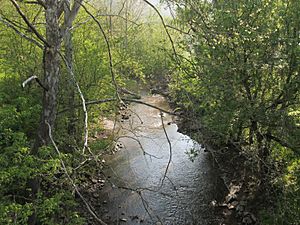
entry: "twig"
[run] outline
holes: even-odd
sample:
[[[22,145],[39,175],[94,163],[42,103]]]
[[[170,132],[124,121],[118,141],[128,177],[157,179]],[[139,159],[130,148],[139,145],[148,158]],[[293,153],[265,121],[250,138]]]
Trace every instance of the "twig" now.
[[[162,188],[165,178],[167,177],[167,173],[172,160],[172,147],[171,142],[168,135],[166,130],[165,127],[163,118],[163,114],[161,111],[160,115],[161,117],[162,127],[168,143],[169,147],[169,158],[168,163],[165,170],[164,175],[162,179],[161,186]]]
[[[167,35],[171,44],[174,55],[174,57],[178,64],[179,64],[179,60],[177,56],[177,53],[174,42],[168,30],[168,28],[165,22],[163,17],[157,8],[151,3],[147,0],[142,0],[146,3],[152,8],[153,8],[158,15],[164,28]]]
[[[148,103],[144,102],[140,100],[132,99],[123,98],[121,99],[125,102],[131,102],[141,104],[148,106],[152,108],[154,108],[160,111],[170,115],[178,115],[178,113],[168,111],[154,105],[152,105]]]
[[[170,25],[166,25],[166,27],[177,31],[183,34],[190,35],[192,35],[190,33],[190,29],[188,32],[175,27]]]
[[[41,1],[24,1],[25,4],[33,4],[43,6],[41,7],[46,8],[45,4]]]
[[[128,138],[133,140],[137,142],[139,145],[143,153],[143,155],[147,155],[151,157],[150,158],[152,157],[158,159],[162,159],[145,151],[144,148],[141,143],[139,139],[137,138],[139,137],[134,137],[127,135],[121,135],[123,136],[120,136],[116,139],[118,140],[124,138]]]
[[[66,166],[64,162],[61,158],[61,153],[58,148],[52,136],[52,132],[51,125],[47,122],[49,121],[45,121],[45,122],[48,126],[49,132],[49,137],[59,157],[59,159],[61,163],[63,169],[66,175],[73,187],[75,191],[84,203],[86,206],[91,215],[102,225],[108,225],[103,221],[101,220],[93,210],[89,203],[87,202],[79,190],[77,186],[70,176],[67,170]]]
[[[109,102],[116,101],[116,99],[114,98],[110,98],[106,99],[96,100],[89,101],[85,103],[86,106],[90,105],[94,105],[101,104]],[[58,114],[61,114],[66,112],[72,109],[68,108],[65,108],[67,109],[64,109],[58,112]],[[81,107],[83,105],[81,104],[79,105],[72,106],[75,108]]]
[[[14,6],[19,14],[22,18],[23,20],[32,31],[38,38],[39,39],[48,47],[51,47],[44,38],[36,29],[29,21],[27,17],[25,15],[20,8],[18,4],[15,0],[10,0],[10,1]]]
[[[113,63],[111,50],[110,43],[106,34],[105,33],[103,28],[101,24],[97,18],[82,4],[80,3],[81,5],[88,15],[90,15],[93,20],[95,21],[99,28],[103,36],[106,43],[109,59],[109,63],[110,71],[112,78],[113,83],[115,88],[116,94],[117,97],[120,103],[122,103],[122,100],[119,95],[119,88],[116,79],[115,74],[113,68]]]
[[[76,80],[76,78],[73,71],[65,57],[59,52],[60,57],[62,58],[73,81],[76,87],[81,99],[82,103],[81,105],[83,109],[84,115],[84,139],[83,154],[85,153],[85,149],[88,149],[89,151],[88,144],[88,137],[89,133],[88,128],[88,114],[87,110],[86,103],[84,96],[78,83]]]
[[[7,21],[5,21],[0,15],[0,21],[8,27],[12,29],[19,35],[27,40],[31,42],[41,49],[44,49],[43,45],[36,40],[28,36],[20,31],[13,25]]]
[[[127,19],[120,15],[116,14],[101,14],[99,13],[95,15],[95,18],[100,17],[118,17],[131,23],[137,26],[139,26],[142,24],[139,24],[131,20]],[[87,23],[91,20],[93,19],[91,18],[89,18],[85,20],[76,24],[69,29],[72,30],[76,29],[82,25],[83,25]]]
[[[129,108],[128,110],[136,116],[139,120],[142,125],[144,123],[142,119],[138,114],[139,113],[137,113],[131,109]]]

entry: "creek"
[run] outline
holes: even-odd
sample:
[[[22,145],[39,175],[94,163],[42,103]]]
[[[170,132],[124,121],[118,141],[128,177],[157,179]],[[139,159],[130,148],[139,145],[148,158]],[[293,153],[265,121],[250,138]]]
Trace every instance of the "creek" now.
[[[225,191],[225,187],[218,175],[218,169],[214,164],[210,154],[202,149],[200,144],[193,140],[189,136],[179,133],[174,117],[164,113],[162,118],[159,110],[140,104],[131,104],[129,108],[130,118],[125,120],[119,120],[116,125],[119,137],[117,145],[119,150],[114,154],[106,157],[105,175],[109,180],[102,189],[100,198],[102,202],[101,217],[110,224],[149,224],[182,225],[196,224],[207,225],[214,225],[221,224],[222,218],[210,204],[214,200],[221,201]],[[159,95],[144,96],[141,100],[166,110],[171,110],[166,99]],[[188,152],[197,153],[199,155],[191,160]]]

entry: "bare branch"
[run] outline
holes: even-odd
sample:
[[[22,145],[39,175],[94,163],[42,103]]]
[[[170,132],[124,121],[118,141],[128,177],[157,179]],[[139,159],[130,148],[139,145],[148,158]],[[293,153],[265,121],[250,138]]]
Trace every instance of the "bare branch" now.
[[[120,90],[122,93],[130,95],[137,99],[141,99],[141,96],[133,92],[128,90],[125,88],[120,87]]]
[[[153,108],[170,115],[178,116],[179,114],[175,112],[168,111],[166,110],[151,104],[144,102],[140,100],[124,98],[121,98],[122,101],[127,102],[131,102],[139,104],[142,104],[147,106]],[[116,101],[119,99],[113,98],[109,98],[107,99],[95,100],[89,101],[85,103],[86,106],[90,105],[94,105],[99,104]],[[71,109],[67,108],[57,113],[60,114],[66,112]],[[81,105],[76,105],[73,107],[77,108],[83,106]]]
[[[69,174],[65,164],[61,157],[61,153],[58,148],[52,136],[52,129],[48,121],[46,121],[44,122],[48,125],[49,133],[49,137],[59,157],[63,170],[78,196],[79,196],[86,206],[86,207],[92,216],[102,225],[107,225],[106,223],[99,218],[90,205],[83,196],[79,190],[77,186]]]
[[[116,99],[114,98],[107,98],[109,99],[96,100],[90,101],[85,103],[86,106],[91,105],[101,104],[104,103],[116,101]],[[66,112],[70,110],[70,108],[65,108],[67,109],[64,109],[57,113],[60,114],[61,114]],[[75,108],[81,107],[83,105],[81,104],[79,105],[72,106]]]
[[[27,32],[31,32],[29,28],[24,26],[19,22],[13,21],[7,18],[8,17],[3,17],[3,21],[4,20],[11,24],[12,25],[16,28],[18,28],[26,31]]]
[[[190,35],[190,31],[192,30],[187,31],[189,32],[185,31],[184,31],[180,29],[170,25],[166,25],[166,27],[177,31],[183,34]]]
[[[162,16],[156,7],[151,3],[147,0],[142,0],[146,3],[152,8],[153,8],[158,15],[161,21],[167,35],[171,44],[174,55],[174,56],[177,62],[179,59],[177,57],[177,52],[175,47],[174,42],[168,30],[168,28]]]
[[[26,84],[30,82],[35,79],[37,79],[37,76],[33,75],[35,76],[32,76],[27,79],[22,83],[22,87],[25,88]]]
[[[35,1],[24,1],[24,3],[29,4],[41,5],[43,8],[46,8],[45,3],[43,1],[39,0]]]
[[[94,16],[96,17],[94,18],[101,17],[117,17],[127,21],[137,26],[139,26],[142,24],[139,24],[132,20],[126,18],[120,15],[116,14],[98,14]],[[78,23],[71,27],[70,30],[73,30],[87,23],[91,20],[92,20],[92,18],[88,18],[90,19],[87,19],[84,21]]]
[[[65,0],[61,0],[59,3],[58,8],[57,15],[58,19],[60,17],[64,10],[64,8]]]
[[[28,83],[29,83],[33,80],[35,80],[45,91],[49,91],[48,90],[41,82],[36,75],[34,75],[32,76],[27,79],[22,83],[22,86],[24,89],[27,84]]]
[[[172,160],[172,145],[166,130],[165,127],[163,118],[163,114],[162,112],[160,113],[161,119],[162,127],[168,143],[169,147],[169,158],[164,174],[162,179],[161,186],[162,188],[165,179],[167,176],[167,175],[169,168],[170,165]]]
[[[20,8],[18,4],[15,0],[10,0],[11,2],[14,6],[19,14],[22,18],[23,20],[32,31],[38,38],[39,39],[48,47],[50,47],[50,46],[44,38],[36,29],[30,22],[26,16],[25,15]]]
[[[85,132],[84,139],[83,153],[84,155],[85,149],[88,149],[89,151],[88,144],[88,137],[89,133],[88,128],[88,114],[87,110],[86,103],[84,96],[78,83],[76,80],[74,73],[71,66],[70,65],[64,56],[59,52],[60,57],[62,58],[73,81],[76,87],[81,99],[82,103],[81,105],[83,109],[84,115],[84,134]]]
[[[43,45],[36,40],[26,35],[20,31],[13,25],[6,21],[0,16],[0,22],[1,22],[7,26],[8,27],[14,30],[18,35],[34,44],[38,47],[42,49],[44,48]]]
[[[119,16],[125,7],[126,1],[126,0],[122,2],[122,6],[118,13]]]
[[[290,149],[295,152],[295,153],[300,154],[300,153],[299,149],[295,146],[293,146],[287,142],[277,137],[270,134],[266,134],[266,137],[271,139],[272,140],[276,142],[282,146]]]
[[[140,100],[132,99],[123,98],[121,99],[125,102],[131,102],[145,105],[149,107],[154,108],[160,111],[170,115],[179,115],[178,113],[172,112],[166,110],[151,104],[144,102]]]
[[[113,83],[115,87],[116,95],[120,103],[122,103],[122,100],[119,95],[118,85],[117,83],[113,69],[113,62],[112,57],[110,44],[107,35],[105,33],[103,28],[101,24],[97,18],[90,12],[89,11],[85,6],[81,4],[81,5],[84,9],[88,15],[90,15],[93,20],[95,21],[101,31],[102,34],[105,40],[107,47],[109,58],[109,62],[110,70],[112,78]]]
[[[143,155],[147,155],[151,157],[150,158],[152,157],[157,159],[161,159],[160,158],[145,151],[145,150],[142,144],[138,138],[139,137],[134,137],[127,135],[121,135],[123,136],[119,136],[118,139],[118,140],[124,138],[132,139],[132,140],[136,141],[139,145],[143,153]]]

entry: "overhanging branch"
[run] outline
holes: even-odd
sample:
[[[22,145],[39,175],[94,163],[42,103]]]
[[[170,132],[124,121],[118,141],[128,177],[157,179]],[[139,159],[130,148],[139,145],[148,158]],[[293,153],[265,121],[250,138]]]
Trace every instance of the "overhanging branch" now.
[[[153,108],[170,115],[178,116],[179,114],[174,112],[168,111],[166,110],[151,104],[144,102],[140,100],[134,99],[122,98],[120,99],[124,102],[133,103],[142,104],[147,106]],[[111,102],[119,100],[115,98],[109,98],[107,99],[95,100],[89,101],[85,103],[86,106],[90,105],[94,105],[106,103]],[[70,108],[66,108],[68,109],[64,109],[57,113],[60,114],[64,113],[70,110]],[[73,106],[76,108],[83,106],[82,105],[82,104],[78,105]]]
[[[107,49],[109,58],[109,62],[110,72],[112,77],[112,81],[114,85],[116,93],[117,99],[118,97],[119,102],[122,102],[122,100],[119,95],[119,88],[116,79],[115,74],[113,68],[113,63],[111,50],[110,43],[106,34],[100,22],[86,7],[82,4],[81,5],[87,14],[95,21],[99,28],[103,36],[107,46]]]

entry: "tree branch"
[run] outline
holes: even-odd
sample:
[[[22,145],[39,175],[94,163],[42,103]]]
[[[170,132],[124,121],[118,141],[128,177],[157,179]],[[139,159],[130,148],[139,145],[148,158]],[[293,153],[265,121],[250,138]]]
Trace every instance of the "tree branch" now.
[[[167,177],[167,172],[168,174],[169,167],[172,161],[172,145],[166,130],[165,127],[163,118],[163,114],[164,113],[160,112],[161,121],[163,130],[167,140],[169,148],[169,159],[162,179],[161,186],[159,187],[162,187],[164,183],[165,178]]]
[[[35,80],[45,91],[49,91],[48,90],[41,82],[36,75],[34,75],[32,76],[27,79],[22,83],[22,86],[24,89],[27,84],[28,83],[29,83],[33,80]]]
[[[88,128],[88,114],[86,105],[86,101],[84,96],[78,83],[76,80],[76,78],[72,69],[72,68],[69,63],[63,55],[59,52],[60,57],[62,58],[66,66],[68,71],[71,76],[71,78],[73,81],[76,87],[81,99],[82,103],[80,106],[82,106],[84,114],[84,140],[83,152],[84,154],[86,148],[87,149],[89,150],[88,145],[88,137],[89,133]]]
[[[178,116],[180,114],[173,112],[171,112],[151,104],[144,102],[140,100],[124,98],[121,98],[121,100],[125,102],[129,102],[133,103],[142,104],[147,106],[153,108],[170,115]],[[90,105],[94,105],[101,104],[109,102],[117,101],[119,99],[113,98],[109,98],[107,99],[95,100],[89,101],[85,103],[86,106]],[[66,109],[61,110],[63,111],[58,112],[58,114],[61,114],[71,109],[68,108]],[[82,104],[78,105],[73,106],[76,108],[83,106],[82,105]]]
[[[107,35],[106,35],[102,26],[98,19],[90,12],[89,11],[85,6],[81,4],[81,5],[88,15],[90,15],[93,20],[95,21],[99,28],[105,40],[107,47],[109,59],[110,72],[111,74],[113,83],[115,87],[116,95],[120,103],[122,102],[122,100],[119,95],[118,85],[116,79],[113,69],[113,63],[111,49],[109,41]]]
[[[61,28],[61,33],[62,37],[64,37],[67,29],[70,29],[71,26],[76,17],[76,15],[77,15],[81,5],[82,5],[83,0],[75,0],[71,10],[70,11],[69,16],[66,21],[62,24],[60,30]],[[62,8],[64,8],[63,6]]]
[[[300,153],[299,149],[298,149],[295,147],[291,145],[283,140],[279,139],[279,138],[274,136],[270,134],[266,134],[266,137],[271,139],[272,140],[276,142],[282,146],[290,149],[299,154]]]
[[[99,14],[95,15],[95,18],[100,17],[118,17],[131,23],[137,26],[139,26],[142,24],[139,24],[134,21],[128,19],[120,15],[116,14]],[[90,19],[87,19],[83,21],[76,24],[69,29],[72,30],[73,30],[79,27],[84,24],[88,23],[92,18],[88,18]]]
[[[44,49],[44,46],[36,40],[26,35],[20,31],[13,25],[6,21],[0,16],[0,21],[8,27],[14,30],[18,35],[34,44],[38,47],[42,49]]]
[[[177,52],[175,47],[174,42],[168,30],[168,28],[162,16],[156,7],[151,3],[147,0],[142,0],[146,3],[152,8],[153,8],[158,15],[161,21],[167,35],[171,44],[174,55],[176,60],[179,61],[179,60],[177,56]]]
[[[61,158],[61,153],[58,148],[52,136],[52,129],[48,121],[46,121],[44,122],[48,125],[49,133],[49,137],[58,155],[64,172],[74,189],[78,196],[79,196],[86,206],[86,207],[92,216],[102,225],[107,225],[106,223],[99,218],[90,205],[83,196],[79,190],[77,186],[73,180],[68,172],[67,168],[64,162]]]
[[[22,18],[23,20],[31,30],[38,38],[39,39],[48,47],[50,47],[50,46],[44,38],[36,29],[29,21],[27,17],[25,15],[20,8],[18,4],[15,0],[10,0],[10,1],[14,6],[16,9],[18,13]]]
[[[40,0],[36,0],[38,1],[24,1],[24,3],[29,4],[33,4],[43,6],[41,7],[46,8],[46,6],[44,2]]]

